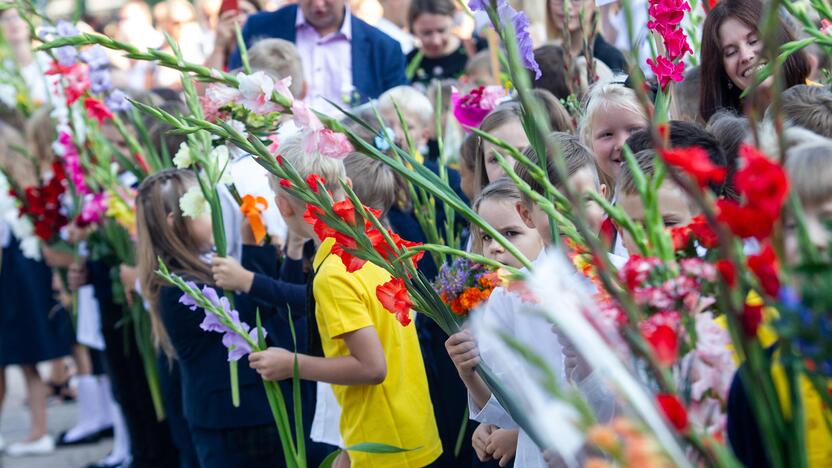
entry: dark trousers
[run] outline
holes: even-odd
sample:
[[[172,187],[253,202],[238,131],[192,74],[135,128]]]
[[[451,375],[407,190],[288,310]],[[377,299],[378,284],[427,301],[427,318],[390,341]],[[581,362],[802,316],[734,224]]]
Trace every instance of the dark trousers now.
[[[157,366],[159,370],[160,385],[164,403],[167,421],[170,432],[179,454],[179,468],[199,468],[199,463],[192,439],[190,428],[185,420],[182,396],[181,376],[178,362],[167,358],[165,354],[160,352],[157,358]]]
[[[131,467],[137,468],[178,467],[179,463],[177,450],[174,444],[166,421],[157,421],[156,414],[144,372],[143,364],[136,345],[132,329],[116,324],[124,318],[123,308],[115,304],[100,302],[102,331],[106,346],[107,370],[110,378],[114,396],[121,408],[130,437],[132,461]]]
[[[274,424],[260,426],[237,428],[213,429],[191,428],[192,437],[201,468],[259,467],[272,467],[285,465],[277,430]]]

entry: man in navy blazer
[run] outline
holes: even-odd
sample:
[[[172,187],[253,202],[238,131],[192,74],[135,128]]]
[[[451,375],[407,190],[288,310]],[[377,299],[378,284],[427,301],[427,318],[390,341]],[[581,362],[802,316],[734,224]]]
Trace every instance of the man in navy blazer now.
[[[323,96],[342,104],[351,105],[377,97],[390,88],[407,83],[405,72],[405,59],[398,42],[350,13],[343,0],[299,0],[299,5],[290,5],[274,12],[264,12],[250,16],[241,32],[248,48],[260,38],[280,38],[295,43],[300,55],[310,97]],[[230,69],[241,66],[239,51],[235,50],[229,61]],[[348,48],[351,64],[344,60]],[[351,83],[344,83],[351,76]]]

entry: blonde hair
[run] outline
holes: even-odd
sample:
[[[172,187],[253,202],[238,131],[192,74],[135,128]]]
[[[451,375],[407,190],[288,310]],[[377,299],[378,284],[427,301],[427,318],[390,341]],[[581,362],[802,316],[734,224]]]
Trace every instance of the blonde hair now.
[[[12,181],[21,188],[37,185],[37,178],[35,170],[31,163],[17,148],[25,149],[25,144],[22,136],[15,128],[7,124],[0,122],[0,168]]]
[[[382,211],[382,219],[396,201],[398,185],[396,175],[389,166],[362,153],[353,152],[344,159],[345,170],[352,183],[352,188],[363,204],[370,207]]]
[[[522,200],[520,191],[510,178],[502,177],[485,186],[473,201],[472,208],[478,215],[482,202],[489,201],[505,201],[517,203]],[[472,253],[483,255],[482,234],[481,229],[471,222],[470,228]]]
[[[465,67],[464,72],[465,75],[469,75],[481,70],[491,74],[491,53],[487,48],[478,52],[472,57],[468,61]]]
[[[55,130],[56,126],[54,121],[50,114],[53,109],[49,106],[43,106],[34,113],[29,119],[26,124],[25,132],[30,152],[34,157],[40,169],[46,169],[56,158],[52,145],[56,138]]]
[[[434,116],[434,111],[433,106],[428,97],[411,86],[404,85],[392,88],[383,93],[379,98],[379,108],[381,111],[388,110],[395,111],[394,102],[399,107],[405,118],[413,116],[419,119],[421,124],[425,126],[429,126]]]
[[[555,158],[562,157],[565,164],[567,179],[572,177],[579,171],[585,168],[590,170],[596,192],[600,190],[600,179],[595,158],[586,146],[582,144],[576,136],[563,132],[554,132],[547,136],[545,143],[546,153],[547,175],[550,182],[558,189],[562,189],[563,185],[556,172]],[[545,192],[544,188],[529,172],[526,166],[516,162],[515,172],[519,178],[528,184],[532,190],[540,194]],[[523,153],[532,163],[538,163],[539,157],[533,147],[529,147]],[[521,194],[523,201],[528,205],[534,203],[525,194]]]
[[[814,205],[826,202],[832,198],[832,140],[825,139],[825,141],[818,141],[799,145],[788,150],[785,166],[791,183],[802,205]]]
[[[285,142],[281,142],[279,150],[285,162],[291,165],[303,179],[312,174],[317,174],[324,179],[326,188],[332,192],[336,198],[344,195],[340,184],[341,180],[347,178],[343,161],[322,155],[318,152],[304,152],[302,142],[305,133],[299,133],[287,138]],[[275,191],[283,191],[274,175],[270,174],[272,185]]]
[[[171,272],[198,283],[213,284],[212,274],[210,266],[201,260],[198,246],[192,241],[193,237],[190,225],[184,217],[179,206],[179,200],[188,188],[196,184],[195,176],[191,171],[176,169],[166,169],[150,176],[139,185],[136,201],[137,233],[137,255],[139,276],[143,295],[150,304],[151,321],[155,344],[161,347],[169,357],[174,357],[175,353],[160,316],[157,304],[160,292],[165,282],[154,273],[159,269],[159,258],[165,263]],[[172,223],[168,222],[168,216],[172,217]]]
[[[302,63],[296,46],[288,41],[276,38],[268,38],[257,41],[248,51],[249,62],[253,71],[263,71],[277,81],[290,76],[292,80],[290,88],[293,97],[300,98],[303,88],[304,81]]]

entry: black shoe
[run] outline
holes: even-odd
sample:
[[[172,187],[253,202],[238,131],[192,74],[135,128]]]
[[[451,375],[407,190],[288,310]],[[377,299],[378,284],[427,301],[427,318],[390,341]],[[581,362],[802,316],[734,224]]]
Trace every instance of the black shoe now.
[[[103,460],[99,462],[88,464],[85,468],[124,468],[128,466],[128,458],[115,463],[104,463]]]
[[[56,447],[72,446],[92,444],[99,442],[101,438],[100,432],[95,432],[76,440],[68,441],[65,439],[68,431],[63,431],[59,436],[56,442]]]

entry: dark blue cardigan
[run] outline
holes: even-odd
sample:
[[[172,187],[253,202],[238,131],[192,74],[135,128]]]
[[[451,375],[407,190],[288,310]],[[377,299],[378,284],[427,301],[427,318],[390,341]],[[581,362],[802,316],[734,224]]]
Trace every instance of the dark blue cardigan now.
[[[378,97],[385,91],[395,86],[408,84],[405,74],[405,59],[399,43],[379,30],[352,15],[351,20],[352,34],[351,47],[352,69],[352,81],[361,101]],[[296,38],[295,25],[298,5],[290,5],[274,12],[263,12],[250,16],[243,28],[242,33],[246,46],[250,48],[257,40],[265,38],[280,38],[294,43]],[[234,69],[242,66],[239,51],[235,49],[229,59],[229,68]]]

